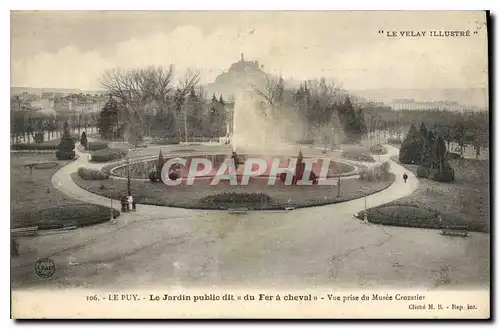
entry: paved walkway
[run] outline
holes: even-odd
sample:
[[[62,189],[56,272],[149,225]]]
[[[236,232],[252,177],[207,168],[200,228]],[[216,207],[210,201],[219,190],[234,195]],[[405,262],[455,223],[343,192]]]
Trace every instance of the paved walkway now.
[[[339,288],[396,286],[433,288],[442,287],[489,287],[489,234],[472,233],[466,238],[442,236],[435,230],[379,226],[365,223],[353,218],[352,214],[368,207],[383,204],[411,194],[418,186],[418,179],[408,170],[409,181],[405,184],[401,178],[406,169],[389,159],[399,151],[388,145],[389,153],[380,157],[391,162],[391,171],[396,174],[396,182],[385,190],[367,197],[328,206],[300,209],[289,212],[258,211],[242,215],[232,215],[227,212],[192,210],[144,205],[138,206],[138,212],[121,214],[116,225],[106,223],[56,235],[21,239],[21,256],[12,261],[13,287],[49,286],[54,287],[81,286],[99,288],[107,287],[195,286],[268,285],[276,287],[323,285]],[[88,166],[88,156],[80,153],[80,158],[57,172],[52,179],[54,186],[67,195],[87,202],[109,206],[110,200],[83,190],[72,181],[70,174],[80,166]],[[32,267],[38,257],[50,257],[57,265],[57,271],[50,281],[44,281],[34,275]],[[113,202],[116,209],[119,202]]]

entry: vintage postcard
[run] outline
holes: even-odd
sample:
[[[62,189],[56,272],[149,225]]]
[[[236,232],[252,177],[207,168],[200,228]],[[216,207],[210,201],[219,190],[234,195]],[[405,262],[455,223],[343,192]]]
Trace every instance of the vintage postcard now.
[[[488,41],[489,13],[483,11],[11,11],[10,171],[12,319],[105,318],[215,319],[248,318],[309,319],[490,318],[490,123]]]

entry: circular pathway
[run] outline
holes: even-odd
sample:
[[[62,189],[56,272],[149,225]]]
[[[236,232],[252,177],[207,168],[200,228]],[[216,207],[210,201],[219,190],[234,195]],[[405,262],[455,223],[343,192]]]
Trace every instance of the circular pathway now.
[[[467,238],[441,236],[437,230],[378,226],[353,219],[352,214],[365,208],[365,197],[343,203],[284,212],[260,211],[239,215],[232,215],[226,212],[196,210],[140,205],[137,212],[121,214],[116,224],[107,223],[60,234],[21,239],[21,256],[12,260],[13,288],[30,287],[47,284],[51,287],[79,287],[100,288],[168,286],[236,286],[241,287],[269,286],[276,287],[329,286],[337,289],[355,287],[381,289],[385,286],[394,288],[398,286],[417,288],[489,287],[489,234],[471,232]],[[367,207],[377,206],[411,194],[418,186],[418,180],[410,171],[408,183],[401,181],[404,168],[389,159],[399,151],[387,144],[389,152],[380,158],[391,162],[391,170],[396,176],[396,181],[389,188],[366,197]],[[109,206],[110,200],[79,188],[69,176],[81,166],[96,167],[101,166],[89,163],[86,154],[80,154],[80,158],[58,171],[52,178],[53,185],[67,195],[86,202]],[[37,278],[33,272],[32,265],[39,257],[50,257],[57,265],[58,270],[48,283]],[[120,205],[115,201],[112,205],[118,209]]]

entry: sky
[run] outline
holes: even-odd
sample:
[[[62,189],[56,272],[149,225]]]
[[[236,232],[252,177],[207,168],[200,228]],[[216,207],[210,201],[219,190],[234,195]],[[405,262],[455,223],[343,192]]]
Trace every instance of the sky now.
[[[338,83],[346,89],[416,88],[487,88],[487,35],[484,12],[330,12],[326,11],[296,12],[171,12],[163,11],[136,12],[114,11],[105,12],[93,11],[20,11],[11,13],[11,85],[16,87],[100,89],[100,76],[107,70],[117,67],[134,68],[152,65],[174,65],[178,77],[188,68],[200,68],[203,83],[211,82],[244,54],[245,60],[258,60],[267,72],[298,80],[313,79],[323,76]],[[429,30],[470,30],[470,37],[428,37]],[[426,37],[386,37],[387,31],[407,31],[427,31]]]

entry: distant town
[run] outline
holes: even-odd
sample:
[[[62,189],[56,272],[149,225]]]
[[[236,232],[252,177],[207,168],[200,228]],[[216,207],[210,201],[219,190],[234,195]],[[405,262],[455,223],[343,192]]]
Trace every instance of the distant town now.
[[[11,87],[11,111],[24,110],[46,115],[54,115],[57,113],[66,113],[99,112],[104,106],[108,97],[105,91],[100,90],[89,91],[73,89],[41,88],[33,88]],[[355,102],[361,106],[371,108],[391,108],[394,110],[439,110],[458,111],[462,112],[467,111],[488,111],[487,103],[483,106],[471,105],[464,104],[460,102],[451,100],[432,100],[409,98],[395,98],[391,99],[371,90],[353,90],[351,94]],[[220,75],[213,84],[208,85],[209,92],[224,95],[225,99],[231,100],[233,95],[229,95],[224,82],[230,76],[228,86],[238,79],[238,73],[234,70],[230,70]],[[486,99],[488,94],[484,90]]]
[[[46,91],[42,89],[33,89],[33,91],[21,91],[28,88],[17,88],[22,90],[16,91],[16,88],[12,88],[11,95],[11,111],[20,110],[31,111],[47,115],[53,115],[60,112],[98,112],[103,108],[108,96],[102,92],[70,92]]]

